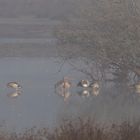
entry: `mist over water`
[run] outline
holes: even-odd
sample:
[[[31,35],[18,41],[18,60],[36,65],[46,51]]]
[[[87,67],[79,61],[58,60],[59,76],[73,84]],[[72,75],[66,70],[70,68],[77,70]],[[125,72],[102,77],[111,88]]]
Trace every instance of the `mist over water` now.
[[[1,79],[0,86],[1,87],[0,96],[1,96],[0,101],[1,105],[0,110],[0,122],[4,122],[4,127],[7,127],[8,129],[13,128],[17,130],[34,126],[42,127],[48,125],[52,127],[64,119],[72,119],[79,117],[84,118],[93,117],[97,119],[97,121],[104,122],[119,122],[128,119],[132,120],[135,118],[139,118],[140,114],[139,110],[140,100],[140,95],[134,92],[130,93],[126,90],[120,87],[119,89],[114,86],[113,83],[101,83],[101,88],[100,92],[98,96],[92,95],[88,97],[83,97],[79,94],[82,89],[83,88],[77,87],[77,83],[82,79],[88,78],[85,74],[75,69],[67,62],[61,67],[62,58],[52,58],[54,57],[46,58],[22,58],[17,57],[13,58],[2,58],[0,61],[1,66],[0,75]],[[71,96],[65,102],[61,96],[55,93],[55,84],[65,76],[70,77],[73,85],[70,91]],[[7,94],[12,93],[14,90],[6,86],[8,82],[12,81],[18,81],[22,86],[22,92],[20,96],[14,99],[7,96]],[[79,60],[79,68],[85,63]],[[77,60],[74,61],[77,63]]]
[[[139,17],[139,0],[123,2],[113,1],[106,1],[64,0],[0,0],[0,78],[0,124],[7,129],[16,129],[17,131],[34,126],[43,127],[47,125],[51,127],[58,125],[64,119],[70,119],[80,117],[84,119],[89,117],[93,117],[100,122],[119,122],[125,120],[139,119],[140,115],[139,107],[140,103],[140,88],[136,86],[139,81],[140,71],[139,67],[140,63],[139,58]],[[65,102],[64,98],[55,92],[55,85],[65,77],[69,77],[73,87],[68,90],[70,95]],[[92,82],[98,81],[100,86],[99,94],[96,95],[91,92],[91,90],[76,86],[82,79],[86,79]],[[11,98],[7,95],[15,91],[7,86],[7,82],[18,81],[22,87],[22,92],[20,96],[16,98]],[[88,92],[90,94],[88,97],[83,94]]]
[[[30,1],[24,0],[4,0],[6,1],[2,0],[0,2],[0,17],[9,18],[13,18],[18,17],[18,18],[22,17],[37,18],[52,18],[61,16],[70,14],[69,13],[70,11],[71,13],[74,7],[74,1],[62,0],[39,0],[41,1],[33,0],[28,0]]]

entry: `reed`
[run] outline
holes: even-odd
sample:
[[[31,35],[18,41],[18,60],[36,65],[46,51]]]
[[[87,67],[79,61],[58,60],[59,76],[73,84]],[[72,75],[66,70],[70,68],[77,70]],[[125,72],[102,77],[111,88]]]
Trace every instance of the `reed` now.
[[[69,120],[61,122],[57,127],[52,130],[50,130],[47,128],[39,128],[35,127],[28,129],[21,133],[12,132],[14,133],[3,132],[1,129],[0,136],[0,140],[140,140],[140,121],[138,121],[131,123],[129,121],[125,121],[119,124],[115,123],[114,123],[110,125],[100,124],[98,123],[94,120],[90,119],[84,120],[79,118],[77,121],[73,120]]]

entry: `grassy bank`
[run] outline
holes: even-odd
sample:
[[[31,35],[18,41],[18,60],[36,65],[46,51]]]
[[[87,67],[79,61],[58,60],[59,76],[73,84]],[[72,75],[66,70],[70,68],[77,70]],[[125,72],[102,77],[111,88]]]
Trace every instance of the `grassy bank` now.
[[[99,124],[94,121],[89,119],[85,121],[84,121],[81,119],[77,120],[79,121],[64,121],[57,127],[52,131],[51,132],[48,128],[44,128],[36,129],[38,128],[25,129],[27,130],[23,132],[18,134],[16,133],[10,133],[2,131],[1,130],[0,136],[0,140],[140,140],[140,123],[139,121],[132,123],[125,121],[127,122],[123,122],[120,124],[115,124],[115,123],[108,126],[107,125]]]

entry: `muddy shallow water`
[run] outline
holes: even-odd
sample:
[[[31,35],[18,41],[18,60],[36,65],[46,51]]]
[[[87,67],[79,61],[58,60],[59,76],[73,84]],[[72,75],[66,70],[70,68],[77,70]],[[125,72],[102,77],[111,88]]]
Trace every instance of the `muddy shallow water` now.
[[[97,120],[105,122],[118,121],[129,119],[140,118],[139,104],[140,106],[140,95],[133,92],[134,91],[129,92],[121,87],[120,88],[116,87],[114,83],[108,82],[100,81],[101,88],[98,96],[92,95],[88,97],[83,97],[79,94],[83,88],[77,87],[77,83],[82,79],[89,78],[85,74],[76,69],[68,62],[63,63],[62,59],[58,57],[42,58],[23,58],[15,57],[11,58],[7,57],[8,58],[1,58],[0,61],[1,68],[0,69],[0,75],[1,79],[0,84],[0,123],[5,125],[3,127],[19,129],[34,126],[43,126],[48,125],[52,126],[57,124],[58,122],[64,118],[71,118],[79,116],[85,118],[92,116],[94,116]],[[62,80],[64,76],[70,77],[72,83],[72,87],[70,89],[70,97],[65,102],[63,98],[55,93],[55,85],[58,81]],[[12,81],[16,81],[20,83],[22,87],[22,92],[20,96],[16,98],[11,98],[6,95],[15,91],[11,88],[6,87],[7,83]],[[84,64],[79,57],[78,59],[72,60],[79,68]]]

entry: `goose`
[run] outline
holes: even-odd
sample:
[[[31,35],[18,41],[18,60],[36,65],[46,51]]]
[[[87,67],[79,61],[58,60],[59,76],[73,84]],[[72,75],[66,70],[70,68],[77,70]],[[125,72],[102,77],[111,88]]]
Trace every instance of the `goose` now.
[[[66,89],[67,88],[68,89],[72,86],[71,82],[70,82],[68,77],[64,77],[62,82],[61,85],[62,87]]]
[[[23,88],[16,82],[9,82],[7,85],[7,87],[9,87],[13,88],[17,90]]]
[[[86,88],[90,86],[90,82],[87,80],[82,80],[78,83],[78,87],[79,86]]]
[[[137,83],[129,86],[129,88],[133,89],[137,92],[135,93],[140,93],[140,82]]]
[[[99,90],[100,87],[98,82],[97,81],[95,82],[90,84],[90,88],[91,87],[95,90]]]
[[[56,83],[55,88],[55,90],[61,92],[59,93],[63,92],[67,92],[72,85],[72,84],[69,80],[69,78],[65,77],[64,76],[63,80],[60,80],[60,81]]]
[[[57,87],[66,88],[70,88],[72,84],[70,83],[72,82],[70,82],[68,77],[64,77],[63,80],[58,81],[60,82],[57,82],[55,86]]]
[[[72,85],[72,84],[69,79],[68,77],[64,77],[64,78],[56,83],[55,88],[55,93],[63,97],[64,97],[64,102],[70,95],[69,89],[70,89]]]
[[[90,87],[92,88],[91,93],[92,91],[92,94],[97,96],[99,93],[100,86],[98,82],[97,81],[93,83],[91,83]]]

